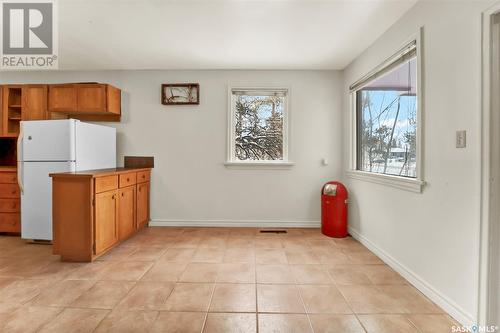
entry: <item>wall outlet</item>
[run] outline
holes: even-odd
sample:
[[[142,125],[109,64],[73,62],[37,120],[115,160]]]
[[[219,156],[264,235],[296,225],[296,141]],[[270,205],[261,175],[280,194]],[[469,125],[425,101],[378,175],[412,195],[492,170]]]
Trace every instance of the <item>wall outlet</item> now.
[[[456,148],[465,148],[466,146],[466,130],[460,130],[456,131]]]

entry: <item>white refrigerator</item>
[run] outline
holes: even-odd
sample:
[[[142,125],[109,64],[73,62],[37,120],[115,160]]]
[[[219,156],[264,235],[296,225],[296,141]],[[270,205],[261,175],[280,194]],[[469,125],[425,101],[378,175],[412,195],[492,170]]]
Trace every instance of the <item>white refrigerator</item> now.
[[[73,119],[63,120],[22,121],[18,141],[18,180],[21,192],[21,238],[29,240],[52,241],[52,183],[49,173],[65,172],[116,167],[116,128],[86,123]]]

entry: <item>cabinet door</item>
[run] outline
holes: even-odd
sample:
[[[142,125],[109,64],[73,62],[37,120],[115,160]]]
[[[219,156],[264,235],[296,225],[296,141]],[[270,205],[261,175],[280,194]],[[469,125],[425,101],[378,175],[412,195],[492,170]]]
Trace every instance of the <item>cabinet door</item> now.
[[[48,119],[47,112],[47,85],[27,85],[23,87],[22,91],[23,101],[23,109],[22,116],[23,120],[44,120]]]
[[[70,84],[64,84],[60,85],[49,85],[48,102],[48,110],[52,112],[76,112],[77,108],[77,94],[76,85]]]
[[[118,234],[120,240],[124,239],[131,235],[136,229],[135,220],[135,207],[136,197],[135,193],[136,187],[134,186],[129,186],[129,187],[118,189]]]
[[[22,114],[23,110],[22,105],[22,85],[8,85],[3,87],[2,100],[2,136],[11,137],[17,137],[19,133],[20,126],[20,122],[22,119]]]
[[[106,85],[100,84],[82,84],[77,86],[77,110],[80,112],[86,112],[91,113],[98,112],[106,112]]]
[[[150,183],[148,182],[146,183],[142,183],[137,185],[137,227],[140,228],[147,224],[149,220],[149,187]]]
[[[101,193],[95,195],[95,254],[97,255],[114,245],[117,241],[117,197],[117,191],[110,191]]]

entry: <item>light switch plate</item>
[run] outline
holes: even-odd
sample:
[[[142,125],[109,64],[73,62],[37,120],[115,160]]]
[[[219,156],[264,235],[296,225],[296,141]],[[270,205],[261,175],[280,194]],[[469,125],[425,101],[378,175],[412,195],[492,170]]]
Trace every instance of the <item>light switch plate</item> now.
[[[459,130],[457,131],[456,132],[456,148],[465,148],[466,146],[466,131],[464,130]]]

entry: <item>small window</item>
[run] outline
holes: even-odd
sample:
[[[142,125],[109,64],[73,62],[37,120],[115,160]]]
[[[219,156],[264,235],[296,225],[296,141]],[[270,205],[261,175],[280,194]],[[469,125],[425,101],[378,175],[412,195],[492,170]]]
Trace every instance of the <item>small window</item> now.
[[[417,178],[418,157],[417,144],[418,127],[417,82],[417,61],[416,42],[413,42],[384,65],[359,83],[352,90],[355,95],[356,141],[356,169],[360,171],[413,178]]]
[[[288,148],[287,144],[288,138],[287,103],[288,89],[231,89],[230,117],[229,122],[229,154],[228,162],[243,163],[279,163],[288,161]]]

